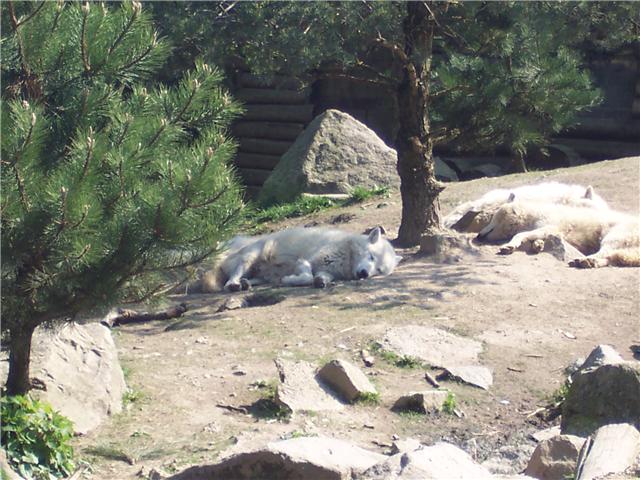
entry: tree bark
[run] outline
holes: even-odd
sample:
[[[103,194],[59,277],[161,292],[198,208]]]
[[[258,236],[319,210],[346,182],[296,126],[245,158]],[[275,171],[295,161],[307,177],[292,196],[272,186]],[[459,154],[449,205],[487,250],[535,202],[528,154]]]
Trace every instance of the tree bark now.
[[[432,151],[433,147],[428,116],[429,82],[435,21],[430,10],[437,7],[431,2],[407,2],[407,14],[403,25],[406,61],[403,70],[403,78],[398,87],[397,94],[400,116],[396,144],[398,156],[397,168],[401,180],[402,218],[398,236],[395,243],[399,246],[413,246],[419,243],[421,234],[427,229],[440,226],[438,194],[445,188],[436,180]]]
[[[35,326],[28,324],[19,329],[12,330],[10,337],[9,371],[6,385],[7,395],[22,395],[27,393],[31,388],[31,384],[29,372],[30,368],[31,343]]]

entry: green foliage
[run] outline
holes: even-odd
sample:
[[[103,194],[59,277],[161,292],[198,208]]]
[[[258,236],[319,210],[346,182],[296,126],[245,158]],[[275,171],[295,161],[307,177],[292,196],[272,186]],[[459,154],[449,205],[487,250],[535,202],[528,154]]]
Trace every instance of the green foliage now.
[[[442,406],[442,410],[446,413],[452,415],[455,413],[455,410],[457,406],[456,398],[454,393],[449,391],[446,398],[443,403]]]
[[[217,243],[230,235],[241,221],[240,187],[229,164],[237,146],[226,134],[230,123],[242,110],[223,89],[221,72],[200,61],[172,88],[150,83],[169,53],[168,45],[153,30],[150,16],[136,3],[18,2],[3,7],[2,70],[2,277],[3,333],[29,332],[40,323],[74,315],[79,311],[116,301],[141,301],[168,290],[186,279],[186,268],[215,253]]]
[[[640,33],[640,9],[632,2],[432,2],[431,7],[437,17],[431,78],[429,112],[434,140],[453,149],[488,152],[504,147],[519,158],[530,149],[546,145],[552,135],[576,122],[580,112],[597,104],[601,100],[584,66],[584,56],[592,51],[610,51],[637,44]],[[177,67],[183,65],[185,51],[201,53],[211,59],[238,59],[258,74],[290,73],[305,76],[324,65],[344,64],[346,74],[384,85],[392,92],[396,91],[401,69],[391,61],[389,51],[383,44],[403,48],[402,23],[407,11],[403,2],[263,2],[202,2],[157,2],[151,7],[164,32],[179,47],[173,61]]]
[[[253,386],[261,391],[261,398],[252,405],[251,410],[251,414],[258,419],[273,419],[281,421],[288,421],[292,414],[291,410],[276,401],[277,386],[277,382],[256,382]]]
[[[358,203],[363,202],[375,197],[382,196],[388,196],[391,190],[387,187],[376,187],[369,189],[362,187],[357,186],[351,191],[349,199],[350,203]]]
[[[569,392],[571,384],[566,380],[551,396],[551,402],[556,406],[561,406],[565,401]]]
[[[338,202],[325,197],[318,197],[302,196],[294,202],[276,205],[263,209],[257,210],[249,216],[251,222],[258,226],[265,222],[274,222],[282,220],[286,218],[293,218],[308,215],[332,207],[337,206]]]
[[[20,475],[27,479],[46,480],[65,477],[71,474],[74,468],[73,450],[69,442],[74,434],[71,422],[66,418],[53,410],[50,405],[33,399],[29,396],[3,396],[0,400],[2,429],[1,442],[11,464]]]
[[[375,354],[387,362],[399,368],[405,368],[410,369],[422,367],[422,362],[417,358],[406,355],[399,355],[391,351],[384,349],[380,343],[376,342],[372,342],[369,349]]]
[[[368,405],[372,406],[379,405],[381,401],[380,394],[377,392],[361,392],[355,400],[354,403]]]

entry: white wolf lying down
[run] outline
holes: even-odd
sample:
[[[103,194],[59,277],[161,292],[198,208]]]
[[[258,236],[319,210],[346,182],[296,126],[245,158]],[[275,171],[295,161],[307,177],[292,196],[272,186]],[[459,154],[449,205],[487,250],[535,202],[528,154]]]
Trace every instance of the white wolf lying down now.
[[[214,291],[223,288],[232,291],[248,289],[250,286],[268,282],[292,286],[313,285],[320,288],[324,287],[335,279],[341,280],[362,279],[378,275],[388,275],[394,270],[401,258],[397,255],[389,242],[382,238],[381,231],[378,226],[368,235],[353,234],[336,229],[316,228],[294,228],[256,237],[236,237],[230,243],[227,251],[214,270],[207,273],[203,279],[203,291]]]
[[[459,231],[476,233],[483,229],[490,221],[493,215],[501,205],[508,202],[513,194],[518,200],[602,209],[609,209],[608,205],[600,196],[596,194],[591,186],[571,185],[554,182],[548,182],[532,185],[526,185],[509,189],[498,189],[488,192],[478,199],[461,204],[445,217],[443,221],[445,227],[454,229]]]
[[[560,236],[587,257],[571,260],[570,265],[579,268],[592,268],[610,265],[640,267],[640,221],[638,217],[611,210],[602,210],[564,205],[557,205],[515,200],[504,204],[497,210],[490,222],[477,236],[478,240],[494,242],[511,240],[501,247],[500,253],[509,254],[517,250],[538,253],[544,248],[545,239],[552,235]]]

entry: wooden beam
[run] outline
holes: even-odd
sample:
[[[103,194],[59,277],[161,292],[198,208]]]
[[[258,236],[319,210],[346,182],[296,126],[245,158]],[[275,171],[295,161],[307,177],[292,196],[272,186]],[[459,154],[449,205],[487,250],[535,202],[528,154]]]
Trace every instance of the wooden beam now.
[[[243,88],[238,90],[234,94],[235,98],[247,104],[304,104],[308,102],[309,89],[295,90],[265,89],[259,88]]]
[[[237,137],[241,137],[264,138],[274,140],[294,140],[304,130],[304,123],[259,122],[245,121],[237,121],[232,127],[232,133]]]
[[[239,152],[234,159],[234,164],[240,168],[250,168],[267,169],[271,170],[276,167],[280,159],[280,155],[267,155],[263,154]]]
[[[246,111],[243,120],[256,121],[295,122],[307,124],[312,118],[314,105],[287,105],[265,104],[263,105],[247,105],[245,108]]]
[[[272,155],[277,155],[279,156],[285,153],[289,149],[293,142],[289,141],[271,140],[256,138],[240,138],[239,145],[240,152],[253,153],[258,153]]]

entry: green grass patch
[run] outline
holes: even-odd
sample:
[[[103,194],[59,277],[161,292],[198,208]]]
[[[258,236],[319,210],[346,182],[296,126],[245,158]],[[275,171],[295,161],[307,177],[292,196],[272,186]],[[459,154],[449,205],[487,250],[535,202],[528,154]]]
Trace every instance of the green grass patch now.
[[[570,387],[570,383],[566,380],[559,388],[552,393],[549,399],[550,403],[554,404],[554,405],[558,406],[562,405],[565,401],[569,392]]]
[[[355,187],[350,194],[349,203],[358,203],[366,201],[372,198],[381,196],[388,197],[390,193],[390,189],[387,187],[376,187],[369,189],[362,187]]]
[[[370,351],[388,363],[400,368],[406,368],[408,369],[419,368],[423,366],[422,362],[418,359],[414,357],[406,355],[399,355],[393,352],[384,349],[380,343],[376,342],[372,342],[370,345]]]
[[[354,403],[365,405],[375,406],[380,404],[381,402],[380,394],[377,392],[361,392],[358,396],[354,401]]]
[[[252,385],[255,389],[259,390],[262,397],[252,404],[249,411],[254,418],[259,419],[275,419],[281,421],[288,421],[292,413],[288,408],[280,404],[276,401],[277,385],[276,381],[267,382],[265,381],[259,381]]]
[[[442,410],[446,413],[450,415],[454,414],[457,407],[457,403],[454,392],[448,392],[447,396],[442,405]]]
[[[345,206],[363,202],[375,197],[384,196],[388,196],[390,192],[389,187],[376,187],[369,189],[362,187],[355,187],[348,198],[344,199],[334,199],[318,196],[301,196],[292,202],[270,206],[266,208],[257,207],[249,211],[247,217],[249,224],[253,226],[250,230],[257,232],[261,231],[263,223],[280,221],[289,218],[294,218],[304,216],[322,211],[331,208]]]

